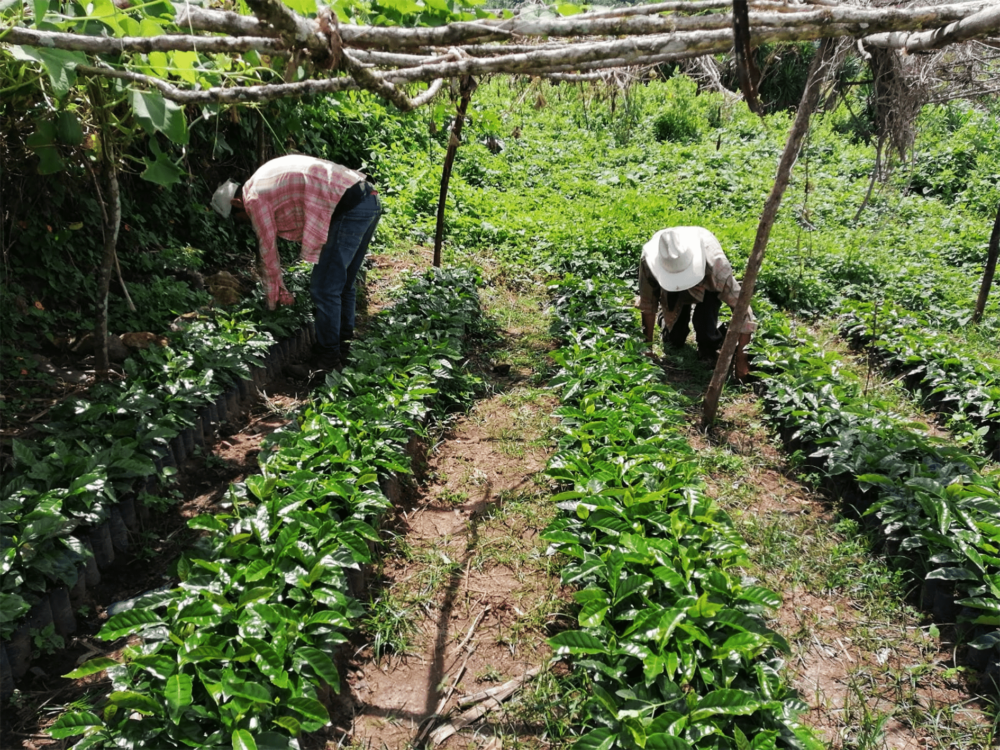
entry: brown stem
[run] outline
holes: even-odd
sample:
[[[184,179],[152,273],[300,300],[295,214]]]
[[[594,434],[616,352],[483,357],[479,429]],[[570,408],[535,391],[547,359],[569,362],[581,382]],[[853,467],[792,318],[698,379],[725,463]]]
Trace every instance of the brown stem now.
[[[998,204],[997,214],[991,236],[986,266],[974,313],[972,319],[972,323],[979,323],[984,313],[989,293],[992,283],[1000,251],[1000,204]]]
[[[883,134],[878,137],[875,158],[875,162],[865,197],[862,202],[851,223],[857,223],[864,210],[868,204],[872,193],[875,182],[881,171],[881,155],[886,136]]]
[[[104,205],[103,216],[103,255],[98,274],[97,309],[94,328],[96,361],[95,368],[99,377],[106,376],[110,366],[108,354],[108,299],[111,279],[116,263],[116,247],[121,215],[120,195],[114,145],[114,130],[107,121],[102,85],[98,79],[92,79],[88,86],[94,112],[100,124],[101,141],[102,174],[105,190],[102,200]]]
[[[757,95],[757,86],[760,77],[760,73],[754,61],[750,39],[749,0],[733,0],[733,21],[734,49],[740,87],[748,107],[753,112],[759,115],[765,114]]]
[[[433,267],[441,267],[441,255],[443,240],[445,207],[450,177],[458,146],[460,142],[462,129],[469,103],[477,85],[475,79],[471,76],[466,76],[461,80],[460,100],[455,121],[454,121],[443,166],[437,215],[433,261]]]
[[[804,137],[808,129],[811,115],[817,104],[822,83],[829,69],[837,44],[836,40],[828,39],[822,42],[811,65],[807,81],[792,128],[779,164],[773,187],[763,209],[754,244],[747,266],[737,304],[705,398],[703,420],[704,427],[711,425],[715,418],[722,389],[729,371],[754,290],[756,279],[762,264],[769,236]]]

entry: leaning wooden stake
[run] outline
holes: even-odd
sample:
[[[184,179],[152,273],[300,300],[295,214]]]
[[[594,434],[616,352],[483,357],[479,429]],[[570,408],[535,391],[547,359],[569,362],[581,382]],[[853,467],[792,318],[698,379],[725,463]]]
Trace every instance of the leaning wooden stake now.
[[[972,323],[978,323],[983,316],[993,279],[1000,251],[1000,206],[999,204],[995,221],[990,240],[987,261],[980,290],[977,301],[975,310],[971,320]]]
[[[716,416],[720,395],[732,362],[741,328],[740,322],[745,319],[754,290],[756,279],[762,264],[771,228],[790,178],[791,171],[800,151],[802,141],[808,130],[811,114],[817,103],[822,83],[829,69],[837,44],[836,40],[826,38],[821,44],[812,63],[804,91],[779,164],[773,188],[765,204],[759,224],[754,245],[746,269],[738,302],[733,314],[733,323],[729,328],[705,397],[703,423],[706,427],[712,424]]]
[[[456,116],[453,126],[443,167],[438,205],[433,262],[433,267],[440,267],[444,227],[444,214],[450,176],[458,146],[460,142],[462,129],[469,103],[477,85],[475,79],[471,76],[466,76],[461,79],[460,92],[461,97]]]

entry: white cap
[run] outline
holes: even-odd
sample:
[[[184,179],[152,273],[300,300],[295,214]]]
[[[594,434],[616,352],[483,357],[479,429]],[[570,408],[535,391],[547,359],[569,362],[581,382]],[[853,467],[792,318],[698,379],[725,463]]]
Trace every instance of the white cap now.
[[[218,214],[224,218],[229,218],[232,208],[231,201],[235,195],[240,183],[228,178],[227,181],[219,186],[213,195],[211,202],[211,206]]]

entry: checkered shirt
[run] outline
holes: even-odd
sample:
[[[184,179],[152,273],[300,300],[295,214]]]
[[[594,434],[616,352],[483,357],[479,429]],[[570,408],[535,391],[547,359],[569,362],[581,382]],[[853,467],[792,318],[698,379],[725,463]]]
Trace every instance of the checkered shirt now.
[[[331,162],[301,155],[290,155],[273,159],[256,171],[243,187],[243,202],[259,240],[262,265],[262,282],[269,309],[274,309],[277,303],[290,303],[294,299],[284,286],[276,241],[277,237],[301,243],[301,259],[315,264],[327,240],[332,213],[346,190],[367,177],[363,174]]]

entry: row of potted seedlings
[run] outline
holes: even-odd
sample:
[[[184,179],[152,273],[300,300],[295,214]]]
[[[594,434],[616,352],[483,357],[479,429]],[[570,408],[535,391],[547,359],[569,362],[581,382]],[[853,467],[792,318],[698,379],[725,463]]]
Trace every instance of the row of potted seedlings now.
[[[765,618],[782,602],[779,596],[740,571],[749,565],[745,544],[722,509],[704,494],[696,455],[683,436],[685,398],[664,383],[662,369],[647,358],[626,285],[612,279],[586,280],[568,276],[554,286],[556,327],[567,341],[553,356],[560,367],[551,383],[561,397],[558,447],[545,471],[563,490],[553,498],[563,511],[543,533],[552,553],[565,555],[562,582],[577,587],[578,627],[558,634],[549,641],[557,656],[569,658],[589,679],[584,728],[575,748],[747,749],[823,747],[797,717],[805,707],[781,679],[782,654],[790,649],[783,638],[767,626]]]
[[[12,458],[0,484],[0,700],[7,697],[30,666],[33,640],[41,634],[64,639],[76,632],[75,611],[106,570],[128,547],[153,510],[167,505],[164,480],[175,473],[185,460],[212,440],[221,423],[236,420],[257,389],[276,376],[284,363],[307,353],[313,337],[310,323],[278,343],[251,321],[220,317],[199,320],[173,336],[170,346],[138,352],[125,364],[127,379],[97,384],[86,394],[55,405],[33,439],[12,441]],[[284,312],[286,327],[292,313]]]
[[[925,316],[896,307],[871,303],[850,302],[841,322],[842,333],[854,348],[866,350],[894,375],[901,376],[906,386],[919,394],[924,404],[938,412],[963,416],[980,435],[984,454],[1000,461],[1000,358],[973,353],[953,336],[939,331]]]
[[[926,426],[912,420],[867,388],[865,381],[842,368],[837,354],[825,351],[813,338],[780,315],[771,315],[760,329],[754,343],[754,367],[766,373],[764,401],[788,451],[798,451],[809,468],[822,474],[825,487],[861,515],[890,559],[914,573],[920,583],[920,603],[939,623],[957,623],[958,635],[966,645],[967,663],[984,673],[984,689],[993,691],[1000,680],[1000,475],[985,465],[983,459],[947,441],[927,434]]]
[[[379,314],[352,352],[352,363],[341,373],[331,373],[292,425],[274,434],[261,448],[260,473],[230,487],[224,512],[193,518],[189,525],[204,532],[198,543],[176,561],[177,585],[141,596],[107,620],[98,637],[119,642],[120,656],[93,659],[68,676],[76,678],[107,671],[113,690],[89,711],[67,711],[49,730],[54,738],[82,736],[73,747],[178,748],[182,747],[297,748],[299,735],[320,729],[329,721],[329,696],[339,690],[338,652],[361,609],[365,569],[378,538],[378,525],[410,464],[413,436],[422,434],[429,422],[466,403],[478,381],[460,368],[468,342],[482,331],[474,273],[460,270],[430,273],[412,282],[394,307]]]

